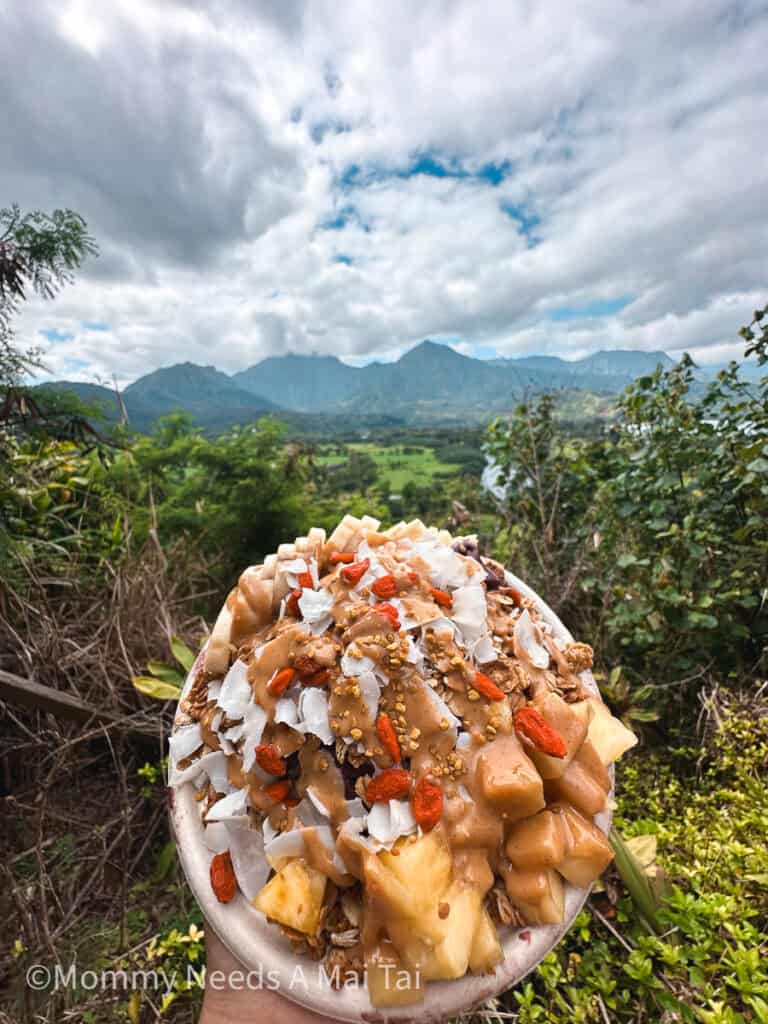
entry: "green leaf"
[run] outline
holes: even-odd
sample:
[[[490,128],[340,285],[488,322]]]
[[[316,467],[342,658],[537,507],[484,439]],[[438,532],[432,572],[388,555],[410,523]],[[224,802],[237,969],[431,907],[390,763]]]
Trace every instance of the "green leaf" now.
[[[178,662],[182,665],[186,672],[190,672],[196,659],[194,652],[180,639],[174,636],[171,640],[170,644],[172,653]]]
[[[177,684],[160,680],[152,676],[134,676],[131,681],[136,690],[145,695],[158,700],[177,700],[181,692],[181,687]]]
[[[660,932],[660,928],[656,913],[658,906],[658,901],[655,895],[641,863],[617,830],[612,827],[610,837],[611,845],[614,852],[616,867],[636,907],[655,932]]]
[[[161,680],[179,685],[183,682],[183,678],[177,669],[166,663],[150,660],[147,664],[147,669],[151,675]]]
[[[163,847],[158,856],[152,875],[152,881],[157,882],[162,881],[167,875],[175,863],[176,857],[176,845],[174,841],[169,841]]]
[[[619,556],[617,560],[617,564],[619,568],[627,568],[637,563],[637,558],[632,554],[626,553]]]

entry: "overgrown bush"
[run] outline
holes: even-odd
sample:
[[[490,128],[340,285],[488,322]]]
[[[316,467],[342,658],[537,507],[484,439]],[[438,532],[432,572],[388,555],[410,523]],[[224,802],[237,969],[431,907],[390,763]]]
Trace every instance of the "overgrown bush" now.
[[[504,507],[505,525],[496,538],[496,553],[527,577],[577,631],[595,644],[607,664],[631,666],[632,678],[666,686],[685,679],[705,680],[709,674],[736,680],[757,669],[764,655],[768,621],[768,375],[755,385],[743,381],[733,363],[704,388],[697,382],[692,361],[686,356],[677,366],[637,380],[619,400],[617,419],[607,436],[599,440],[569,439],[557,425],[549,397],[519,408],[510,422],[491,425],[488,450],[501,468],[508,492]],[[755,350],[762,354],[768,341],[755,341]]]

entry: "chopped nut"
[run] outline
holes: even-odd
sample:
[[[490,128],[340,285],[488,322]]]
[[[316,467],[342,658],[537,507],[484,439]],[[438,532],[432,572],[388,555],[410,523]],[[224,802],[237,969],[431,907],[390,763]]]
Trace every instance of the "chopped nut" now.
[[[449,916],[450,910],[450,904],[443,901],[438,904],[438,914],[439,918],[444,920]]]
[[[467,696],[470,701],[476,701],[480,699],[480,695],[477,690],[473,689],[469,689]]]
[[[350,731],[350,736],[356,741],[361,739],[363,734],[361,729],[357,727],[353,727]]]

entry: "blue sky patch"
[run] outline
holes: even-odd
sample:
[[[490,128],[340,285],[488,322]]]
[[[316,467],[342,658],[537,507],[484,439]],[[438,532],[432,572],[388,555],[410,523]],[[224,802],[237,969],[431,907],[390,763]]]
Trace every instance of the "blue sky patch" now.
[[[549,314],[549,320],[562,321],[577,319],[596,318],[614,315],[626,307],[633,300],[628,296],[622,296],[612,299],[602,299],[594,300],[580,307],[571,307],[565,306],[557,308]]]
[[[345,254],[339,253],[334,258],[334,262],[344,264],[350,266],[353,264],[353,258]]]
[[[61,330],[54,328],[42,329],[38,332],[45,337],[49,341],[55,343],[59,343],[71,340],[74,338],[74,334],[70,332]]]
[[[97,321],[83,321],[81,324],[82,328],[90,331],[105,332],[110,330],[110,326],[106,323]]]
[[[460,158],[427,151],[413,154],[410,164],[403,168],[394,168],[373,164],[364,166],[352,164],[345,168],[339,178],[339,186],[344,190],[364,186],[391,179],[406,179],[420,175],[426,177],[459,179],[483,182],[495,187],[505,179],[511,171],[510,161],[489,162],[476,169],[468,169]]]
[[[507,200],[502,200],[500,204],[501,210],[509,217],[517,222],[522,233],[528,241],[529,247],[533,247],[538,244],[539,240],[535,233],[536,229],[541,223],[541,218],[524,205],[517,205]]]

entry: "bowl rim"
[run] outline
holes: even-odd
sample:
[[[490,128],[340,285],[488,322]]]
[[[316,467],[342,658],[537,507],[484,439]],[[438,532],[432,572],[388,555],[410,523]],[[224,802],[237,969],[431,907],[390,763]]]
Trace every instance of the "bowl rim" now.
[[[235,958],[252,974],[255,987],[275,987],[283,996],[313,1012],[353,1024],[405,1024],[414,1020],[427,1024],[462,1014],[519,983],[556,947],[572,925],[591,891],[565,883],[565,910],[563,923],[555,925],[528,925],[518,929],[504,928],[499,935],[505,959],[489,974],[425,983],[423,1002],[400,1007],[380,1008],[372,1006],[364,983],[333,989],[322,972],[320,962],[297,956],[275,925],[269,924],[239,891],[234,901],[221,905],[210,888],[209,871],[213,854],[204,843],[203,824],[191,781],[175,789],[168,788],[170,821],[185,877],[208,923]],[[534,603],[538,615],[551,626],[556,639],[572,643],[573,637],[555,613],[532,588],[506,569],[506,582]],[[595,824],[607,835],[610,830],[615,783],[613,767],[607,809],[595,817]],[[588,669],[579,676],[593,696],[601,697],[593,675]],[[182,695],[187,694],[202,652],[186,679]],[[174,717],[174,729],[181,715],[178,707]]]

